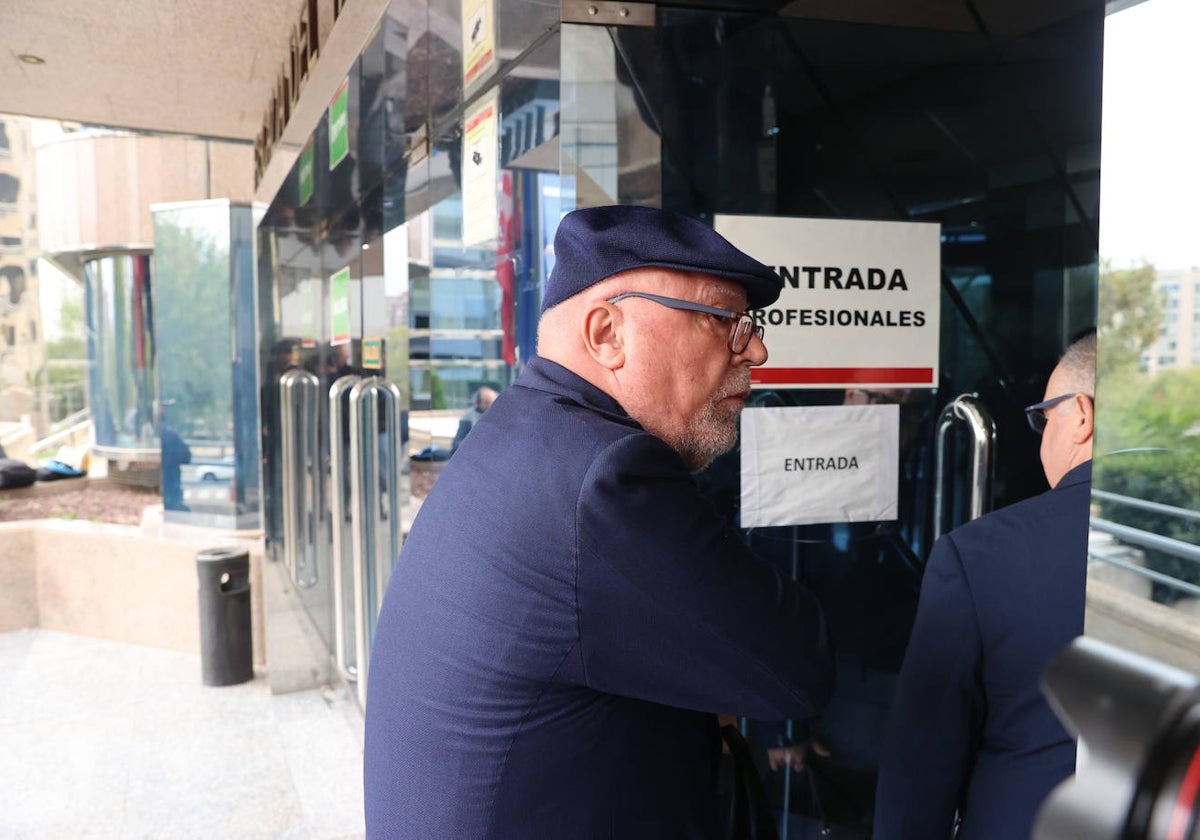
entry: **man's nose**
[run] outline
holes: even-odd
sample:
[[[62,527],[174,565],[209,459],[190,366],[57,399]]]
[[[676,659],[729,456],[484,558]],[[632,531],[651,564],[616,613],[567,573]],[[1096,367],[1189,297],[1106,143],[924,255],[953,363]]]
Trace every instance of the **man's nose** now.
[[[754,334],[751,337],[745,349],[739,354],[734,354],[733,358],[736,365],[747,364],[751,366],[759,366],[763,364],[767,361],[769,355],[763,339]]]

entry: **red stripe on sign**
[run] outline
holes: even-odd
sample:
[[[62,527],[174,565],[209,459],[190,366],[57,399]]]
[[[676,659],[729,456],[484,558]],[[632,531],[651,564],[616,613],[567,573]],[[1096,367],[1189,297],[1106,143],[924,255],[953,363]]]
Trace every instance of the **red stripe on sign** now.
[[[916,383],[934,385],[933,369],[926,367],[902,368],[755,368],[751,370],[753,384],[825,384],[858,383],[901,384]]]

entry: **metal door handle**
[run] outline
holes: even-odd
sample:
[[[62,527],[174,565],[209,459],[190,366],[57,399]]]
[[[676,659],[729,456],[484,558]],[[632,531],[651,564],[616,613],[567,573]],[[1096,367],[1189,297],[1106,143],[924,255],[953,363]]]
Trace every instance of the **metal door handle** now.
[[[296,368],[283,372],[279,382],[281,402],[281,440],[284,513],[284,555],[295,584],[302,588],[311,588],[318,583],[317,554],[317,518],[320,508],[320,456],[317,429],[317,404],[318,378],[307,370]]]
[[[360,701],[365,705],[368,662],[374,624],[401,541],[399,466],[400,425],[399,420],[400,392],[394,384],[381,377],[362,378],[350,388],[349,402],[351,497],[351,530],[353,545],[354,592],[358,689]]]
[[[352,525],[348,494],[352,483],[348,441],[349,435],[348,422],[342,407],[343,397],[362,377],[351,373],[339,378],[330,386],[329,395],[331,487],[330,495],[332,522],[333,560],[332,566],[334,611],[335,659],[342,677],[349,682],[355,682],[358,673],[357,664],[360,660],[356,655],[352,664],[347,652],[346,614],[344,577],[346,568],[353,569],[352,547],[349,530]],[[351,565],[346,565],[348,555]]]
[[[968,520],[979,517],[991,508],[995,463],[993,458],[996,436],[994,420],[985,405],[973,394],[962,394],[946,405],[939,416],[935,434],[935,478],[933,524],[933,540],[945,533],[944,491],[948,480],[945,452],[947,434],[957,423],[965,422],[972,436]]]

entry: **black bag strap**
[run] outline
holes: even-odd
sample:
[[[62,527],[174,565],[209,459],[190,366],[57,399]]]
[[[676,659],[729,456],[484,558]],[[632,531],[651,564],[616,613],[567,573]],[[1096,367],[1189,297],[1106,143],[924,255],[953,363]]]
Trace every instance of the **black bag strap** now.
[[[728,840],[779,840],[774,815],[767,801],[764,787],[749,746],[736,725],[727,725],[721,728],[721,736],[728,749],[733,761],[733,779],[729,823],[727,834]]]

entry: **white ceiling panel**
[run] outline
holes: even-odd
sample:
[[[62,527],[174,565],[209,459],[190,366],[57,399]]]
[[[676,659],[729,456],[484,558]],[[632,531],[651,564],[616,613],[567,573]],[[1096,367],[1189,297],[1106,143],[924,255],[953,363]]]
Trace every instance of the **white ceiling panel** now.
[[[9,0],[0,0],[0,113],[68,120],[118,127],[252,141],[258,130],[288,47],[288,36],[304,0]],[[46,63],[31,65],[19,60],[21,54],[37,55]]]

